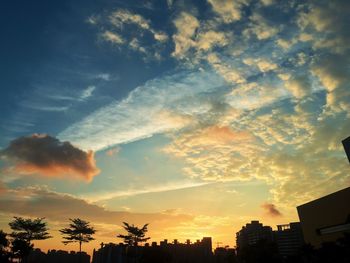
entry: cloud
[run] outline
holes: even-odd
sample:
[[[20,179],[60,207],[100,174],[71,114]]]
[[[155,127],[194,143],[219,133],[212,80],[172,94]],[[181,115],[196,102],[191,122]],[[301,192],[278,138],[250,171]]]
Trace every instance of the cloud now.
[[[153,35],[154,39],[160,42],[165,42],[168,38],[167,34],[163,32],[155,30],[151,25],[151,22],[139,14],[133,13],[129,11],[124,9],[120,9],[111,13],[109,16],[109,22],[115,27],[122,30],[124,26],[128,24],[133,25],[135,25],[143,30],[148,31]]]
[[[265,203],[260,206],[265,210],[266,214],[272,217],[278,217],[282,216],[282,213],[278,210],[274,204],[270,203]]]
[[[285,83],[285,88],[286,86],[287,90],[291,92],[293,96],[299,99],[304,97],[305,96],[310,94],[312,90],[311,87],[311,82],[307,75],[300,75],[298,76],[296,76],[290,79]]]
[[[6,192],[7,188],[3,182],[1,180],[0,183],[0,196],[4,193]]]
[[[217,73],[221,75],[228,83],[233,84],[238,84],[246,82],[246,80],[242,73],[237,69],[233,66],[224,62],[219,58],[217,54],[213,53],[209,53],[207,57],[207,60],[211,66],[215,69]]]
[[[13,189],[8,192],[6,198],[0,199],[0,210],[4,213],[14,214],[23,216],[38,217],[44,217],[51,221],[66,222],[70,218],[83,218],[88,221],[96,223],[114,224],[113,225],[121,224],[121,222],[132,222],[136,224],[141,224],[145,222],[149,222],[156,227],[157,223],[165,222],[169,224],[176,224],[176,222],[190,220],[192,216],[181,214],[172,215],[160,213],[132,213],[125,211],[114,211],[108,210],[98,205],[89,203],[82,199],[77,198],[71,195],[54,192],[44,188],[32,187],[24,188]]]
[[[118,147],[115,147],[111,148],[106,151],[106,155],[110,157],[114,156],[120,152],[121,148],[117,146]]]
[[[196,44],[196,48],[199,50],[207,51],[211,49],[214,46],[224,46],[228,44],[228,40],[226,36],[223,32],[218,32],[211,30],[210,30],[198,34],[198,36]]]
[[[221,61],[215,53],[215,50],[226,47],[229,43],[233,41],[233,36],[231,32],[222,31],[216,26],[206,22],[201,23],[195,16],[186,12],[181,12],[173,22],[176,28],[176,32],[172,37],[175,45],[175,49],[171,55],[177,59],[183,61],[189,65],[199,65],[203,62],[208,62],[220,74],[229,81],[233,81],[231,75],[235,74],[234,70]]]
[[[350,5],[347,1],[337,0],[332,2],[326,1],[318,1],[310,2],[307,6],[307,11],[299,13],[298,24],[304,34],[312,33],[314,36],[312,39],[314,48],[319,49],[325,49],[333,53],[343,54],[349,51],[348,45],[350,38],[348,32],[348,28],[349,20],[348,13],[350,9]]]
[[[110,81],[111,79],[111,75],[107,73],[101,73],[97,75],[96,78],[101,79],[105,81]]]
[[[266,72],[271,71],[277,69],[278,65],[266,59],[260,58],[252,59],[254,58],[245,58],[247,59],[243,59],[243,63],[250,66],[256,66],[260,71],[265,73]]]
[[[140,14],[124,9],[118,9],[113,11],[108,11],[98,16],[98,23],[93,23],[99,32],[99,36],[104,40],[111,43],[117,47],[119,51],[124,50],[132,51],[141,54],[143,60],[147,61],[152,60],[162,60],[161,54],[169,37],[166,33],[153,27],[151,21]]]
[[[244,170],[250,163],[242,161],[258,149],[254,145],[255,138],[248,131],[236,131],[228,127],[213,126],[205,127],[200,126],[190,131],[175,135],[172,143],[171,143],[163,149],[164,152],[185,160],[187,166],[183,169],[187,175],[193,178],[199,178],[206,181],[218,181],[247,180],[251,175],[247,176]]]
[[[268,20],[258,13],[253,13],[250,18],[251,22],[249,26],[243,31],[243,35],[247,36],[254,35],[255,35],[258,40],[265,40],[270,38],[274,36],[279,32],[279,28],[277,27],[272,23],[268,21]]]
[[[118,10],[111,13],[109,17],[111,23],[115,26],[121,28],[124,24],[128,24],[128,23],[137,25],[143,29],[148,30],[150,29],[150,22],[141,16],[142,15],[132,13],[132,12],[122,9],[124,10]]]
[[[88,200],[92,202],[97,202],[104,201],[116,198],[145,194],[154,193],[166,192],[171,191],[184,189],[197,187],[207,185],[210,183],[208,182],[191,182],[185,181],[187,182],[180,182],[168,184],[164,184],[164,185],[141,189],[131,189],[123,191],[103,192],[98,192],[88,195],[83,196]]]
[[[86,149],[100,150],[113,145],[149,137],[157,133],[166,133],[172,141],[163,151],[180,159],[185,163],[184,174],[207,182],[261,180],[270,186],[271,202],[285,211],[286,206],[292,207],[349,183],[348,168],[341,163],[342,152],[339,148],[341,138],[348,136],[350,111],[348,10],[350,5],[345,1],[313,1],[300,5],[291,5],[269,0],[254,1],[248,8],[244,8],[248,1],[229,1],[209,0],[209,12],[197,13],[192,9],[178,13],[168,21],[174,25],[173,43],[159,40],[158,44],[162,43],[167,46],[168,55],[176,59],[183,71],[157,78],[138,87],[122,100],[105,106],[63,131],[58,138],[67,139]],[[127,36],[127,28],[131,25],[143,34],[151,33],[156,40],[157,35],[150,30],[152,22],[137,14],[124,11],[104,25],[107,30],[121,34],[128,42],[128,48],[144,54],[149,50],[139,36]],[[272,11],[280,12],[281,16],[269,16]],[[249,18],[241,15],[248,10]],[[198,67],[198,71],[187,70]]]
[[[287,50],[291,48],[297,41],[296,39],[287,40],[285,39],[280,38],[278,39],[277,39],[276,43],[280,46],[285,50]],[[302,40],[307,41],[307,37],[303,35],[302,37],[301,35],[301,39],[304,39]]]
[[[85,152],[75,147],[67,141],[62,142],[55,138],[44,134],[35,134],[25,137],[21,137],[13,140],[7,148],[1,151],[1,157],[10,161],[13,165],[12,169],[16,172],[22,174],[39,174],[43,176],[74,177],[80,178],[89,181],[100,172],[99,171],[95,164],[94,153],[91,151]]]
[[[272,104],[286,97],[286,94],[282,87],[276,86],[272,86],[260,84],[256,82],[251,82],[249,83],[245,83],[238,85],[229,93],[225,97],[226,102],[232,107],[236,109],[245,109],[252,110],[261,108]]]
[[[173,39],[175,44],[175,49],[172,55],[176,57],[183,57],[186,52],[193,46],[195,42],[194,42],[193,38],[196,30],[199,26],[199,22],[196,17],[188,13],[184,12],[183,12],[174,20],[174,24],[177,30],[177,34],[173,35]]]
[[[122,37],[117,33],[107,30],[101,34],[101,37],[107,41],[112,43],[113,44],[120,45],[124,43],[124,41]]]
[[[261,3],[265,6],[269,6],[275,3],[275,0],[260,0]]]
[[[155,40],[162,42],[166,41],[168,38],[167,34],[161,31],[157,31],[151,26],[151,22],[139,14],[133,13],[127,10],[123,9],[122,10],[118,10],[113,12],[109,15],[109,22],[117,28],[123,29],[123,27],[127,24],[133,24],[144,30],[148,31],[152,33]]]
[[[87,98],[91,97],[96,88],[95,86],[89,86],[84,90],[83,91],[80,98],[83,100],[87,99]]]
[[[189,125],[194,121],[193,116],[207,112],[211,106],[205,107],[200,95],[209,92],[213,92],[224,84],[224,80],[214,72],[206,71],[187,71],[159,78],[149,81],[135,89],[124,99],[120,101],[114,102],[98,110],[87,116],[81,121],[74,124],[63,131],[57,137],[63,140],[67,140],[84,149],[101,150],[116,144],[124,143],[146,138],[158,133],[164,133],[179,130]],[[201,108],[196,106],[201,104]]]
[[[208,0],[208,1],[211,5],[213,9],[220,17],[225,23],[230,23],[241,19],[241,10],[243,6],[247,4],[247,1],[243,0],[230,1],[222,0]]]

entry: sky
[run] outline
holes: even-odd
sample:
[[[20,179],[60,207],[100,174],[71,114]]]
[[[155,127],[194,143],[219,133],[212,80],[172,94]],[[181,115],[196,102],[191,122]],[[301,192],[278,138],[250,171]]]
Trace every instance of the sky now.
[[[122,221],[141,226],[149,222],[149,235],[153,241],[177,239],[181,242],[211,236],[215,247],[216,241],[234,247],[235,233],[253,219],[273,227],[298,220],[296,206],[341,189],[350,186],[350,169],[341,141],[350,135],[350,50],[349,46],[350,2],[345,0],[324,1],[234,0],[150,0],[146,1],[122,0],[31,1],[5,0],[0,3],[0,28],[3,36],[0,42],[0,229],[10,232],[8,223],[15,216],[45,218],[53,238],[34,244],[44,250],[53,249],[77,250],[75,245],[63,245],[58,230],[69,224],[69,218],[79,218],[89,221],[97,229],[96,240],[82,247],[89,253],[102,242],[121,242],[115,236],[123,232]]]

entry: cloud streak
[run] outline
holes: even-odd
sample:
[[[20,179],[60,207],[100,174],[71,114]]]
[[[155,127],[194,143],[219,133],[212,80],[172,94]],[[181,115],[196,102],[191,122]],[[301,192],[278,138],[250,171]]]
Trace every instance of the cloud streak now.
[[[6,198],[0,199],[0,209],[3,213],[16,214],[24,216],[39,217],[44,217],[51,221],[65,222],[69,218],[80,217],[92,222],[117,225],[124,221],[140,224],[147,222],[154,223],[158,221],[167,221],[169,224],[174,223],[178,220],[187,220],[191,219],[191,216],[179,214],[173,215],[158,213],[133,213],[122,211],[114,211],[108,210],[100,206],[86,202],[85,200],[74,197],[70,195],[54,192],[44,188],[32,187],[24,188],[13,189],[7,193]]]
[[[173,191],[177,190],[197,187],[207,185],[211,183],[209,182],[179,182],[181,183],[177,183],[162,185],[157,187],[153,187],[144,189],[133,189],[122,191],[116,191],[104,193],[104,192],[95,193],[91,195],[85,195],[84,198],[85,198],[92,202],[97,202],[104,201],[120,197],[133,196],[144,194],[155,193],[165,192],[169,191]]]
[[[205,106],[201,109],[196,107],[196,104],[200,104],[201,99],[200,95],[211,92],[221,88],[225,83],[223,79],[213,72],[193,71],[189,71],[167,76],[149,81],[134,90],[123,100],[109,104],[86,117],[81,121],[72,125],[58,135],[58,138],[70,141],[74,144],[85,149],[91,149],[95,151],[103,149],[115,144],[125,143],[149,137],[155,134],[179,130],[192,123],[192,115],[196,114],[202,114],[209,110]],[[186,102],[191,101],[192,105]]]

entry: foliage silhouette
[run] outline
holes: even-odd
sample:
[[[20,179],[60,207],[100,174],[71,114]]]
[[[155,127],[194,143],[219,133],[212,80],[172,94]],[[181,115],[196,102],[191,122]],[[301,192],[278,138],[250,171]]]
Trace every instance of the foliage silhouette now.
[[[9,242],[7,238],[7,234],[1,230],[0,231],[0,262],[9,262],[9,254],[7,250],[8,246],[9,246]]]
[[[92,227],[91,228],[90,223],[79,218],[75,218],[73,219],[69,219],[71,222],[68,228],[64,228],[60,230],[59,230],[63,236],[64,241],[61,241],[65,244],[76,242],[79,242],[79,252],[81,252],[81,249],[82,243],[86,243],[91,241],[95,239],[91,236],[97,231]]]
[[[138,246],[138,243],[143,242],[144,242],[150,239],[150,237],[145,237],[146,232],[148,231],[147,226],[148,228],[148,224],[146,224],[141,228],[139,228],[133,224],[131,225],[125,222],[123,222],[124,226],[123,227],[127,232],[129,234],[125,235],[120,234],[116,237],[123,239],[125,244],[129,245],[130,246]]]
[[[1,252],[4,251],[4,250],[7,246],[8,248],[9,242],[7,238],[7,234],[1,230],[0,231],[0,250]]]
[[[43,222],[44,218],[27,219],[20,217],[14,217],[14,220],[9,223],[9,225],[13,231],[10,235],[13,239],[12,244],[12,251],[23,260],[25,261],[30,252],[33,248],[33,244],[31,242],[34,240],[44,240],[52,237],[48,233],[47,223]]]
[[[12,238],[17,239],[23,240],[29,243],[33,240],[44,240],[52,237],[47,233],[48,230],[46,222],[43,222],[44,218],[37,218],[33,220],[31,219],[25,219],[21,217],[14,217],[14,220],[9,223],[9,225],[13,231],[10,235]]]
[[[20,262],[27,262],[27,260],[28,256],[33,249],[34,244],[29,243],[23,239],[15,238],[12,242],[11,241],[12,247],[11,249],[14,257],[18,257],[20,260]]]

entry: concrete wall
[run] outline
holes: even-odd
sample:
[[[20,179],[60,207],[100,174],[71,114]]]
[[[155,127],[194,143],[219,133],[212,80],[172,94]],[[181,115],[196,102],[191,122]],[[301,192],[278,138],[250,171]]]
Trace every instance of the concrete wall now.
[[[346,223],[350,218],[350,187],[344,189],[334,193],[315,200],[297,207],[299,218],[302,226],[305,242],[311,244],[316,247],[320,247],[321,242],[334,241],[343,236],[342,232],[320,235],[317,230],[327,227]]]

